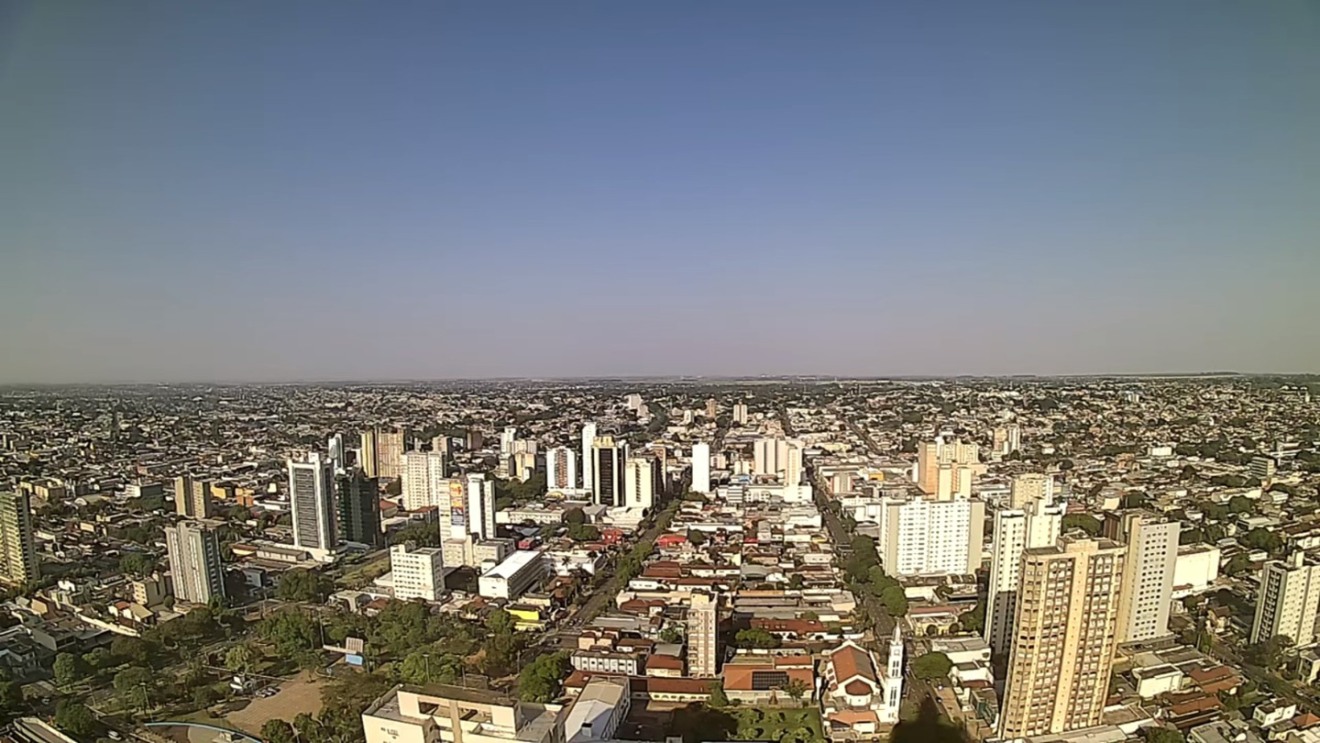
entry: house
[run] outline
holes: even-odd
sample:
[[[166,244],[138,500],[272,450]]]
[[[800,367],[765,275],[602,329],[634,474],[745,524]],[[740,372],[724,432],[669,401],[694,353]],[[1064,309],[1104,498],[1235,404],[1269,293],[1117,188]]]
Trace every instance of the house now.
[[[725,664],[722,671],[723,688],[727,698],[750,704],[779,704],[812,699],[815,677],[811,656],[740,655]]]
[[[825,654],[820,693],[827,733],[832,740],[861,737],[869,738],[879,735],[882,727],[897,723],[902,694],[904,649],[900,629],[896,626],[890,642],[888,663],[882,670],[874,654],[851,639]]]

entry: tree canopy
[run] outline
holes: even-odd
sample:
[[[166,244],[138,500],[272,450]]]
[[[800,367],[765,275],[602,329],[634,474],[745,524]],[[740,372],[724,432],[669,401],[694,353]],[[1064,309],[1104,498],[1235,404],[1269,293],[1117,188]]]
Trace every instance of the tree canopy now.
[[[938,679],[947,677],[952,668],[952,663],[947,655],[941,652],[929,652],[917,658],[911,662],[910,671],[914,677],[929,680]]]

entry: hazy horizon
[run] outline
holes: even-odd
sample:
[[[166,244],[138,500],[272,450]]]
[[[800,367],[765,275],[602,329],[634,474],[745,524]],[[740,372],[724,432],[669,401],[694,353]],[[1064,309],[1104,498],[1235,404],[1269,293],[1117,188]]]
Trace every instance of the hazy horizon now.
[[[141,2],[0,3],[0,384],[429,381],[508,378],[833,376],[888,377],[1147,375],[1217,371],[1281,375],[1320,372],[1320,126],[1320,4],[1304,2],[926,3],[422,3],[244,2],[196,5]]]

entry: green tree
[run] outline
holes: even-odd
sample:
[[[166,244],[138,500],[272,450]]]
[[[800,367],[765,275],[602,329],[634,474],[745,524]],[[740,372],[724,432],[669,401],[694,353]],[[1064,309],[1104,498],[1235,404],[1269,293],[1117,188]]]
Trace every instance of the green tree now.
[[[780,639],[762,628],[740,629],[735,636],[735,644],[741,648],[771,649],[777,647],[781,644]]]
[[[287,721],[280,719],[269,719],[261,726],[260,736],[267,743],[297,743],[297,738],[293,726]]]
[[[599,540],[601,536],[599,530],[596,526],[589,524],[572,524],[567,527],[567,536],[572,540],[576,542],[590,542]]]
[[[459,656],[435,651],[433,645],[431,648],[415,651],[406,657],[400,667],[400,676],[404,681],[415,684],[434,683],[454,683],[462,677],[463,661]]]
[[[60,653],[55,656],[52,669],[56,683],[61,686],[69,686],[79,679],[82,674],[81,664],[78,657],[70,653]]]
[[[73,736],[88,738],[94,737],[99,730],[99,724],[88,708],[83,704],[70,700],[61,700],[56,707],[55,718],[56,726]]]
[[[119,567],[121,573],[140,578],[148,576],[156,570],[156,562],[146,554],[139,552],[127,552],[120,558]]]
[[[151,671],[142,667],[132,666],[118,672],[113,679],[113,687],[122,697],[132,705],[140,709],[146,709],[150,703],[156,677]]]
[[[805,584],[805,578],[799,573],[794,573],[789,577],[788,586],[789,590],[801,590]]]
[[[229,649],[226,653],[224,662],[227,669],[238,673],[246,673],[249,671],[256,660],[256,653],[247,644],[240,644]]]
[[[1254,550],[1264,550],[1274,554],[1283,549],[1284,543],[1281,537],[1276,533],[1263,527],[1258,527],[1253,529],[1241,538],[1243,545]]]
[[[1079,529],[1085,532],[1088,536],[1094,537],[1099,535],[1102,528],[1102,524],[1100,520],[1088,514],[1078,513],[1065,515],[1061,521],[1062,530],[1066,532],[1075,529]]]
[[[544,703],[552,700],[558,696],[562,687],[562,680],[570,667],[568,654],[564,652],[538,656],[533,662],[524,667],[518,678],[518,696],[524,701]]]
[[[723,688],[722,681],[718,679],[707,684],[710,693],[709,702],[710,706],[718,708],[729,706],[729,700]]]
[[[486,620],[486,626],[492,633],[499,634],[509,634],[513,632],[515,628],[515,621],[512,616],[508,611],[498,608],[491,611]]]
[[[333,582],[325,576],[311,570],[303,569],[294,569],[285,572],[280,578],[277,591],[278,597],[282,600],[286,601],[322,603],[333,590]]]
[[[700,547],[708,540],[704,532],[694,529],[689,529],[686,534],[687,540],[694,546]]]
[[[258,634],[264,640],[274,645],[280,656],[289,659],[295,658],[299,652],[318,647],[318,629],[310,618],[296,609],[287,609],[265,618],[258,628]]]
[[[947,655],[941,652],[929,652],[917,658],[911,662],[910,671],[915,678],[930,680],[946,678],[952,668],[952,664]]]
[[[880,594],[879,598],[889,614],[894,617],[901,617],[906,615],[908,610],[908,602],[903,589],[899,586],[892,586],[887,588]]]
[[[1247,571],[1251,567],[1252,563],[1249,557],[1243,553],[1239,553],[1231,558],[1225,567],[1225,573],[1231,576],[1237,576]]]
[[[562,517],[562,522],[571,525],[580,525],[585,524],[587,520],[586,515],[582,508],[575,507],[565,511]]]
[[[198,708],[203,708],[208,707],[218,701],[220,696],[214,687],[207,685],[203,685],[193,689],[191,700],[193,705]]]
[[[111,655],[120,663],[128,663],[136,665],[145,665],[148,661],[148,644],[141,638],[126,636],[116,636],[109,646]],[[175,619],[171,624],[183,619]]]
[[[660,642],[670,644],[682,643],[684,639],[684,633],[676,626],[671,624],[666,626],[659,634],[659,638]]]
[[[4,720],[11,719],[25,711],[26,705],[21,685],[17,682],[7,678],[0,681],[0,717]]]
[[[392,534],[389,541],[391,545],[402,544],[410,542],[419,547],[441,547],[441,536],[439,527],[433,523],[419,523],[408,525]]]
[[[1200,509],[1206,518],[1213,521],[1222,521],[1226,519],[1231,515],[1228,506],[1219,503],[1211,502],[1207,502],[1200,505]]]
[[[1252,500],[1242,495],[1232,497],[1229,501],[1228,506],[1229,511],[1234,514],[1248,514],[1254,510],[1254,504]]]
[[[1173,728],[1158,726],[1151,726],[1144,729],[1144,735],[1146,743],[1185,743],[1185,738],[1180,732]]]
[[[799,679],[793,678],[788,681],[783,690],[789,696],[796,702],[800,703],[805,694],[811,689],[806,683]]]
[[[964,631],[980,634],[984,629],[984,625],[986,610],[986,601],[984,597],[979,597],[977,602],[973,609],[960,615],[958,622]]]

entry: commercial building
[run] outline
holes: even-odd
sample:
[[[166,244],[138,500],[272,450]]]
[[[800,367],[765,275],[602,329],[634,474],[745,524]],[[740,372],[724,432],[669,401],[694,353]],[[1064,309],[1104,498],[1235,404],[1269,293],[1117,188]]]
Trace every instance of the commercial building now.
[[[582,487],[586,490],[591,490],[595,487],[594,468],[594,443],[597,433],[597,425],[593,422],[588,422],[583,425],[581,433],[581,453]]]
[[[1215,545],[1187,545],[1179,547],[1175,568],[1172,597],[1177,599],[1207,591],[1212,588],[1219,575],[1219,569],[1221,558],[1221,550]]]
[[[623,504],[630,508],[651,509],[654,505],[660,473],[658,461],[650,456],[636,456],[628,458],[625,468],[625,498]]]
[[[188,518],[200,519],[209,518],[212,510],[211,485],[207,480],[195,480],[189,476],[185,475],[174,478],[174,496],[176,511],[179,515]]]
[[[18,492],[0,492],[0,549],[3,553],[3,577],[9,584],[24,584],[38,580],[40,576],[40,566],[36,550],[32,523],[29,493],[25,490]]]
[[[484,597],[511,600],[519,598],[522,594],[539,584],[545,573],[542,551],[524,550],[515,552],[498,565],[480,576],[478,580],[479,594]]]
[[[992,555],[985,626],[985,639],[995,655],[1007,655],[1011,648],[1015,613],[1021,576],[1021,559],[1025,550],[1053,546],[1060,535],[1064,506],[1043,499],[1025,502],[1025,509],[1009,509],[996,512],[994,518]]]
[[[1028,549],[1023,553],[1021,578],[1005,696],[1000,715],[1000,738],[1013,740],[1098,726],[1108,693],[1115,651],[1125,547],[1107,539],[1075,539],[1064,537],[1053,547]]]
[[[692,476],[690,488],[693,492],[707,494],[711,493],[710,472],[710,449],[708,444],[700,442],[693,445],[691,458],[692,464]]]
[[[1277,461],[1272,456],[1254,456],[1250,461],[1248,467],[1248,472],[1251,477],[1262,482],[1266,482],[1273,478],[1276,473],[1277,467]]]
[[[318,453],[313,452],[300,459],[290,458],[287,463],[288,471],[288,490],[291,509],[294,545],[307,550],[317,559],[323,559],[336,550],[339,543],[337,527],[337,513],[334,505],[333,474],[331,464]]]
[[[547,489],[554,490],[575,489],[577,486],[576,455],[569,447],[551,447],[546,453]]]
[[[377,547],[383,543],[380,514],[379,488],[377,479],[367,477],[361,469],[353,468],[350,472],[336,476],[338,520],[342,538],[351,542]]]
[[[427,451],[410,451],[401,455],[401,500],[404,510],[417,511],[431,507],[440,507],[448,495],[447,464],[445,455],[441,452]]]
[[[588,743],[592,741],[613,741],[620,724],[626,717],[631,705],[631,693],[629,680],[597,677],[588,681],[566,712],[564,726],[564,740],[568,743]]]
[[[924,442],[919,445],[914,478],[918,487],[922,492],[939,500],[947,500],[957,496],[970,497],[972,483],[979,461],[979,447],[974,443],[967,443],[956,439],[946,442],[942,435],[931,442]]]
[[[1304,552],[1293,552],[1287,561],[1269,561],[1262,568],[1257,604],[1250,639],[1250,643],[1260,643],[1278,635],[1286,635],[1298,646],[1309,646],[1315,644],[1317,639],[1316,626],[1317,615],[1320,610],[1320,564],[1307,561]]]
[[[974,573],[981,565],[983,548],[985,511],[984,505],[979,499],[965,498],[944,501],[900,496],[883,497],[879,515],[879,537],[877,547],[886,571],[895,576],[940,575],[962,575]]]
[[[210,525],[195,521],[186,521],[165,528],[166,543],[174,594],[177,600],[197,604],[207,604],[214,600],[223,600],[225,596],[224,575],[218,540],[215,531]]]
[[[1181,528],[1178,523],[1161,519],[1148,512],[1107,513],[1104,525],[1104,536],[1127,545],[1119,614],[1118,641],[1122,643],[1146,641],[1168,635],[1168,625]]]
[[[621,441],[617,442],[612,436],[597,436],[592,442],[592,454],[593,460],[592,471],[594,479],[593,492],[595,504],[616,507],[625,505],[624,478],[624,463],[627,457],[627,444]]]
[[[400,600],[422,599],[426,601],[433,602],[441,600],[444,594],[444,578],[445,574],[442,549],[438,548],[416,547],[411,543],[391,545],[390,552],[390,564],[394,588],[394,597]]]
[[[687,618],[687,663],[690,677],[712,677],[717,675],[718,645],[718,617],[719,595],[693,592]]]
[[[439,684],[422,686],[396,686],[368,707],[361,715],[366,743],[564,743],[564,716],[559,706],[521,702],[493,692]]]

